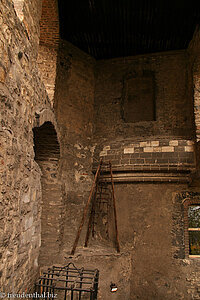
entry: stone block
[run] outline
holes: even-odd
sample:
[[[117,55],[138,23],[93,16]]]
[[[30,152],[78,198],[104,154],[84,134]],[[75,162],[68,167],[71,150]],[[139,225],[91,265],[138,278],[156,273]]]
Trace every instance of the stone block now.
[[[25,230],[26,230],[32,227],[33,223],[33,216],[26,216],[25,221]]]
[[[30,201],[30,195],[28,194],[26,194],[22,196],[22,202],[27,203],[31,202]]]
[[[169,142],[169,146],[178,146],[178,140],[172,140],[170,141]]]
[[[153,152],[162,152],[162,147],[153,147]]]
[[[162,148],[162,152],[174,152],[174,147],[170,146],[163,146]]]
[[[153,152],[154,150],[154,148],[152,147],[144,147],[144,152]]]
[[[194,141],[188,140],[187,143],[187,145],[194,145]]]
[[[151,146],[155,146],[153,147],[159,146],[159,141],[151,141]]]
[[[185,152],[194,152],[194,147],[192,146],[185,146]]]
[[[29,228],[28,230],[22,233],[22,244],[26,244],[31,242],[34,229],[35,228]]]
[[[140,147],[142,147],[151,146],[151,142],[147,141],[149,142],[140,142]]]
[[[124,154],[127,154],[134,153],[134,148],[124,148]]]

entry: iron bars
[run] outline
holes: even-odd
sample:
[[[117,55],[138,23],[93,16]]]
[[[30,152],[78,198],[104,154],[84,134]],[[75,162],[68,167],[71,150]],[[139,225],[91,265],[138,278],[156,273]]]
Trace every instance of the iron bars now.
[[[35,285],[37,298],[50,299],[77,300],[87,299],[90,300],[96,300],[97,298],[98,288],[99,272],[97,269],[93,270],[85,269],[83,268],[79,269],[72,263],[70,263],[66,266],[62,267],[54,266],[48,269],[48,271],[43,273],[43,274]]]

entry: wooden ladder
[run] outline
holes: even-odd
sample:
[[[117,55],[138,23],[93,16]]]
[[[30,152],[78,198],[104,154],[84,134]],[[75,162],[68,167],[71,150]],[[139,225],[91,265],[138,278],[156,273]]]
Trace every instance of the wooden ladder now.
[[[116,247],[118,254],[120,251],[119,239],[118,234],[117,217],[116,206],[116,202],[114,190],[114,186],[112,168],[111,162],[109,160],[109,167],[111,186],[111,192],[110,194],[106,183],[101,180],[101,169],[104,162],[101,160],[97,169],[95,176],[90,193],[88,200],[83,211],[83,215],[76,236],[71,253],[71,255],[74,255],[80,236],[84,223],[88,214],[88,210],[91,203],[91,209],[89,214],[89,218],[86,236],[85,239],[85,247],[87,247],[91,231],[94,238],[94,229],[95,219],[96,207],[103,207],[105,215],[107,211],[107,216],[108,218],[108,209],[111,204],[112,200],[113,207],[115,227],[115,235]],[[107,218],[107,224],[109,220]]]

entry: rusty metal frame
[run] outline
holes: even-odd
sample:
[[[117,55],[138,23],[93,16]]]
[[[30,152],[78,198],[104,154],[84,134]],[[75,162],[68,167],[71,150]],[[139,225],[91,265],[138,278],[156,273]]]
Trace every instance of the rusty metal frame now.
[[[62,267],[54,266],[51,268],[49,268],[47,272],[44,272],[35,285],[36,295],[38,299],[42,297],[44,299],[53,299],[59,297],[59,299],[67,300],[68,299],[72,300],[75,299],[81,300],[84,293],[84,299],[95,300],[97,299],[98,289],[99,272],[97,269],[93,270],[86,269],[82,268],[78,268],[72,263],[70,263],[66,266]]]

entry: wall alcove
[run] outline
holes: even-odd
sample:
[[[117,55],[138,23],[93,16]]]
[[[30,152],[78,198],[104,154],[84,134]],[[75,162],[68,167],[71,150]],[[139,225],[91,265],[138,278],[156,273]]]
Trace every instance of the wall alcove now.
[[[39,261],[40,265],[47,264],[49,263],[49,259],[54,259],[57,255],[59,250],[62,221],[62,185],[59,176],[59,170],[60,148],[58,141],[57,136],[56,130],[51,122],[45,122],[42,126],[33,128],[34,139],[34,143],[35,159],[41,169],[42,173],[41,179],[42,189],[42,204],[41,227],[41,245],[40,256]]]

